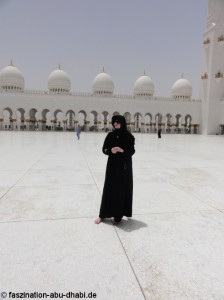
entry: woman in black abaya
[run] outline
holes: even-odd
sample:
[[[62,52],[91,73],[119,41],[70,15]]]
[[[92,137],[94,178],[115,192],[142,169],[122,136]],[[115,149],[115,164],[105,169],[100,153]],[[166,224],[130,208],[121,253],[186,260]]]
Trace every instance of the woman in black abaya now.
[[[125,118],[119,114],[112,117],[112,123],[114,130],[107,135],[103,145],[103,153],[108,156],[105,180],[101,204],[99,216],[94,223],[98,224],[105,218],[109,218],[114,217],[114,222],[119,223],[123,216],[130,217],[132,216],[132,207],[133,185],[132,162],[132,156],[135,152],[134,145],[135,140],[133,136],[127,129]]]

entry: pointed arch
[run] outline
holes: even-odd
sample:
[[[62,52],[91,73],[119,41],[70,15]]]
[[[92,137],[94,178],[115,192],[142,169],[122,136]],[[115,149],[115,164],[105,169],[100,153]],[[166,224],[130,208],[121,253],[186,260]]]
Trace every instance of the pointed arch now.
[[[127,125],[129,126],[131,122],[131,113],[129,112],[125,112],[124,115]]]
[[[144,117],[145,123],[146,124],[150,125],[151,122],[152,124],[152,120],[153,118],[151,113],[146,113]]]
[[[11,108],[9,107],[5,107],[2,112],[3,116],[4,124],[4,129],[7,130],[11,130],[12,128],[12,120],[13,112]]]
[[[142,118],[142,114],[138,112],[134,114],[134,129],[135,127],[134,131],[139,132],[141,132],[141,126]]]
[[[161,124],[162,122],[162,114],[161,113],[157,113],[155,116],[155,120],[156,124]]]
[[[177,127],[181,126],[182,116],[181,114],[177,114],[176,117],[176,126],[179,126]]]
[[[87,124],[88,126],[89,122],[88,120],[87,122],[87,115],[86,111],[82,110],[81,109],[78,113],[77,117],[78,121],[77,119],[78,123],[76,124],[79,124],[81,126],[81,130],[86,130],[86,126]],[[88,123],[88,124],[86,123],[88,122]]]
[[[68,109],[70,110],[67,110],[65,114],[66,120],[63,120],[64,124],[66,124],[66,129],[69,130],[73,130],[75,127],[76,122],[75,117],[75,113],[72,109]]]
[[[166,125],[171,125],[172,123],[173,118],[171,114],[169,113],[167,113],[165,117],[165,121]]]
[[[185,129],[185,133],[189,133],[187,134],[191,133],[191,128],[192,120],[192,116],[189,114],[188,113],[185,117],[185,125],[184,123]]]
[[[192,116],[189,114],[188,113],[185,117],[185,124],[191,124],[192,120]]]

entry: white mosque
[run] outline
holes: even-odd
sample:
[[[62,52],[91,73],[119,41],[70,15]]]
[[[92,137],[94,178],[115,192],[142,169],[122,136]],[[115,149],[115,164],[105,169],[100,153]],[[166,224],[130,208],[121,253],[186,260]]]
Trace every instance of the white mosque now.
[[[209,0],[209,8],[206,28],[203,40],[202,74],[201,76],[200,99],[192,99],[192,85],[186,78],[182,77],[173,84],[170,97],[164,97],[154,96],[155,87],[153,81],[145,72],[134,83],[132,95],[118,95],[114,93],[114,83],[112,78],[104,69],[94,79],[92,85],[92,93],[76,93],[71,91],[71,80],[67,74],[60,66],[48,76],[48,90],[44,91],[30,90],[25,90],[25,80],[20,70],[12,63],[1,71],[0,76],[0,130],[38,130],[42,131],[49,130],[75,130],[79,123],[84,131],[107,131],[113,129],[110,121],[113,114],[121,114],[125,116],[130,131],[154,133],[161,127],[163,133],[216,134],[224,134],[224,0]]]

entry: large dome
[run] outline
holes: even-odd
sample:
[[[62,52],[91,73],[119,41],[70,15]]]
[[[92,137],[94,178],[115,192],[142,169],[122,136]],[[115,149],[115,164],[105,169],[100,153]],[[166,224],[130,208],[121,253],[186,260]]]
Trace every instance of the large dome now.
[[[154,84],[150,77],[149,77],[145,74],[141,76],[140,76],[136,81],[134,85],[134,96],[153,96],[154,92],[155,89]]]
[[[0,88],[6,91],[23,91],[24,89],[24,78],[21,72],[14,66],[13,65],[11,61],[11,64],[3,69],[2,70],[0,73]]]
[[[66,72],[61,69],[59,64],[59,68],[51,73],[48,78],[48,88],[50,92],[59,93],[69,93],[71,89],[71,81],[69,77]]]
[[[191,98],[192,94],[192,86],[190,82],[186,79],[184,78],[180,78],[182,79],[178,79],[173,85],[171,90],[171,94],[173,98]]]
[[[112,79],[110,75],[108,74],[103,70],[102,72],[97,75],[93,81],[92,87],[93,91],[93,94],[112,95],[114,92],[114,84]]]

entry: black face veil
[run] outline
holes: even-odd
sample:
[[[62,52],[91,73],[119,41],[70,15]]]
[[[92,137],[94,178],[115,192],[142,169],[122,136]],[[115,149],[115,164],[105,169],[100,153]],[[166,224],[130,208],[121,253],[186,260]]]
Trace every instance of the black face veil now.
[[[123,130],[127,130],[127,126],[126,121],[124,116],[120,115],[114,115],[112,118],[112,125],[114,128],[114,123],[116,122],[120,124],[121,124],[121,129]]]

